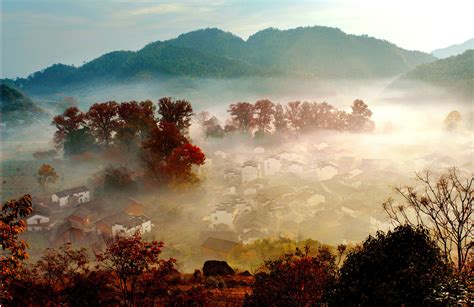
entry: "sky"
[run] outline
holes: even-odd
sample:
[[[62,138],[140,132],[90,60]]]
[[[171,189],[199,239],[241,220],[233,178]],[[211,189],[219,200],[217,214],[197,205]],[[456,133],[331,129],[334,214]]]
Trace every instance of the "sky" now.
[[[205,0],[195,1],[89,0],[0,0],[2,5],[1,16],[1,53],[2,63],[0,71],[2,77],[23,77],[56,63],[72,64],[78,66],[103,54],[115,50],[136,50],[153,41],[171,39],[183,33],[202,28],[217,27],[246,39],[257,31],[270,27],[282,29],[316,25],[337,27],[347,33],[360,35],[365,34],[392,42],[403,48],[430,52],[435,49],[464,42],[474,36],[474,0],[452,0],[448,1],[428,0],[326,0],[300,1],[264,0],[244,1]]]

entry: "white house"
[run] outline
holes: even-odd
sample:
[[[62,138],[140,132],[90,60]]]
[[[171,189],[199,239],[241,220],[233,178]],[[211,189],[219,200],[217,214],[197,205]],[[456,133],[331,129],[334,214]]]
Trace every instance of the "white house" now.
[[[264,158],[263,165],[263,171],[265,176],[272,176],[278,174],[281,170],[282,164],[281,159],[277,156],[272,156],[265,159]]]
[[[294,161],[293,161],[289,163],[288,168],[288,172],[291,173],[298,175],[303,175],[304,171],[304,165],[301,163]]]
[[[112,228],[112,236],[120,235],[124,235],[128,236],[133,235],[136,231],[140,231],[141,234],[150,232],[152,227],[151,220],[147,217],[142,215],[140,216],[132,216],[124,214],[119,217],[119,219],[113,223]]]
[[[49,214],[40,212],[33,212],[33,214],[29,217],[28,217],[26,221],[27,225],[27,230],[30,231],[40,231],[49,229],[51,225],[51,222]]]
[[[317,176],[319,181],[329,180],[333,178],[334,176],[338,174],[338,170],[335,167],[331,166],[326,166],[317,170]]]
[[[212,228],[216,228],[220,225],[225,225],[232,229],[234,225],[235,218],[238,212],[238,210],[230,207],[232,206],[221,205],[211,212],[209,219]]]
[[[242,183],[246,183],[257,179],[260,177],[260,169],[259,164],[253,161],[246,161],[241,167],[241,171]]]
[[[68,205],[72,205],[86,202],[90,201],[90,192],[88,188],[84,186],[80,186],[57,192],[52,195],[52,202],[60,207],[64,207]]]

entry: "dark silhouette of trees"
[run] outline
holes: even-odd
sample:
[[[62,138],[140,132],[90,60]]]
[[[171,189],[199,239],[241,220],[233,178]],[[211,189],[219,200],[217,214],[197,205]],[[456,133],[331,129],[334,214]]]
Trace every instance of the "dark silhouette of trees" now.
[[[174,149],[172,153],[167,158],[165,171],[170,178],[170,182],[173,187],[186,190],[191,185],[196,184],[198,180],[197,176],[193,173],[192,168],[193,165],[198,166],[203,165],[206,157],[200,148],[189,143],[187,143]]]
[[[38,151],[33,153],[33,158],[35,158],[37,160],[42,160],[51,159],[53,158],[57,155],[57,151],[53,149],[52,150],[42,151]]]
[[[274,119],[274,123],[275,131],[277,134],[286,133],[288,126],[287,115],[286,117],[285,111],[282,105],[280,104],[276,104],[275,109]]]
[[[388,233],[378,232],[375,237],[369,236],[362,245],[350,251],[340,270],[340,278],[338,291],[336,295],[336,305],[353,306],[404,306],[444,305],[448,302],[436,302],[436,299],[440,299],[448,289],[445,286],[452,277],[449,266],[445,263],[441,252],[435,242],[430,239],[428,231],[421,227],[414,228],[408,225],[403,225]]]
[[[375,128],[373,121],[370,120],[372,113],[366,104],[361,100],[354,100],[352,107],[352,112],[350,117],[349,126],[351,130],[357,132],[371,131]]]
[[[90,128],[88,127],[84,127],[77,130],[68,133],[65,137],[63,145],[64,147],[64,156],[69,157],[82,154],[87,152],[91,152],[97,150],[97,145],[95,141],[95,137],[94,137]]]
[[[258,135],[263,136],[272,129],[272,123],[274,119],[275,109],[275,105],[271,101],[267,99],[259,100],[253,106],[255,126],[256,126]]]
[[[247,102],[238,102],[234,104],[231,104],[227,112],[231,114],[232,125],[236,127],[240,131],[245,134],[250,134],[252,131],[255,125],[254,113],[254,109],[252,104]]]
[[[96,103],[91,106],[86,114],[86,117],[88,125],[94,135],[100,142],[105,144],[108,148],[112,138],[112,134],[116,132],[119,126],[118,111],[118,104],[114,101],[109,101],[102,103]]]
[[[140,141],[143,141],[148,136],[150,131],[156,126],[157,122],[154,114],[155,112],[155,107],[152,101],[146,100],[139,103],[135,101],[121,103],[118,107],[118,114],[120,121],[120,126],[117,133],[117,137],[120,141],[125,142],[138,136]]]
[[[125,166],[117,166],[109,165],[100,174],[103,179],[103,186],[104,192],[123,193],[129,193],[136,192],[137,188],[137,183],[133,177],[133,172]]]
[[[214,116],[213,116],[208,119],[208,120],[204,122],[204,129],[206,137],[215,137],[219,138],[224,136],[224,130],[220,124],[218,119]]]
[[[0,255],[0,264],[2,276],[1,281],[1,292],[0,294],[2,299],[10,299],[12,295],[8,290],[9,284],[21,275],[20,270],[22,265],[22,261],[28,258],[28,255],[26,251],[27,245],[23,240],[20,240],[18,236],[26,230],[26,223],[24,219],[32,213],[32,197],[28,194],[16,200],[9,200],[2,205],[2,210],[0,218],[1,238],[2,253]]]
[[[456,110],[454,110],[449,113],[448,114],[444,120],[444,124],[446,129],[449,131],[456,130],[459,126],[462,120],[462,116],[460,112]]]
[[[37,180],[39,185],[42,190],[45,190],[46,186],[46,184],[52,184],[56,183],[59,178],[59,176],[51,165],[48,164],[44,164],[38,169],[37,174]]]
[[[159,121],[173,123],[176,127],[183,135],[187,135],[189,128],[191,124],[191,120],[193,115],[193,110],[191,105],[188,101],[184,100],[175,100],[170,97],[164,97],[159,100],[158,107],[158,113],[161,117]]]
[[[141,156],[142,161],[147,173],[155,179],[158,184],[170,184],[177,187],[180,186],[184,187],[197,182],[197,178],[192,172],[192,165],[203,165],[205,157],[199,147],[191,145],[189,141],[177,128],[174,124],[163,120],[151,133],[149,139],[142,143],[143,150]]]
[[[293,102],[289,102],[286,107],[286,109],[285,109],[288,122],[295,131],[297,135],[302,126],[302,117],[301,102],[299,101],[295,101]]]
[[[123,301],[130,307],[133,303],[137,292],[139,279],[141,275],[150,270],[167,264],[159,258],[164,244],[163,242],[153,241],[144,241],[138,231],[133,236],[121,236],[109,238],[105,238],[106,244],[105,250],[96,254],[96,257],[102,267],[108,271],[114,273],[117,277],[119,281],[119,285]],[[170,263],[174,263],[174,259],[170,259]]]
[[[327,248],[320,248],[317,256],[310,256],[307,248],[304,253],[299,250],[293,254],[288,254],[278,259],[266,261],[261,273],[255,274],[255,282],[252,288],[253,292],[246,300],[244,305],[249,306],[315,306],[319,304],[328,302],[330,296],[336,281],[336,272],[335,257],[331,254]]]
[[[422,225],[429,229],[443,251],[446,261],[455,265],[459,274],[472,274],[469,259],[473,249],[473,213],[474,179],[473,175],[463,178],[456,168],[452,168],[445,173],[436,178],[429,170],[416,173],[416,179],[423,187],[404,186],[396,188],[397,193],[402,196],[406,204],[396,204],[393,199],[389,199],[382,205],[394,224],[398,225],[407,223],[411,225]]]
[[[70,134],[77,131],[85,125],[86,115],[80,111],[76,106],[67,109],[60,115],[55,116],[53,119],[52,124],[56,126],[57,130],[54,136],[54,141],[56,146],[60,147],[63,143],[66,137]]]

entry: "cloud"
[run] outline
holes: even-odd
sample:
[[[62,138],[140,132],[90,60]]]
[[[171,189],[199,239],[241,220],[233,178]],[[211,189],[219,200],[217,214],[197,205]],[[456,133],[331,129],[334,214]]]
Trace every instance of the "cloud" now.
[[[135,16],[148,15],[161,14],[174,13],[183,12],[186,8],[185,6],[176,4],[162,4],[158,5],[140,8],[129,11],[129,15]]]

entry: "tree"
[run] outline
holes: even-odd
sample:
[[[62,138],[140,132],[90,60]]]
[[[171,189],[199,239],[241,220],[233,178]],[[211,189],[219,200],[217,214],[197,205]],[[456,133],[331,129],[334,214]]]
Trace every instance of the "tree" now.
[[[454,130],[458,128],[462,120],[462,116],[460,112],[456,110],[453,110],[448,114],[444,120],[444,124],[446,129],[452,131],[450,130]]]
[[[281,104],[277,104],[275,107],[274,122],[275,131],[278,133],[284,133],[288,129],[288,125],[284,108]]]
[[[8,286],[10,282],[18,277],[22,263],[28,256],[26,249],[28,245],[23,240],[19,240],[18,236],[26,230],[26,224],[24,219],[32,213],[32,197],[28,194],[16,200],[9,200],[3,204],[0,218],[1,238],[1,242],[2,252],[0,256],[0,265],[2,274],[1,283],[1,297],[4,298],[10,299],[11,295],[8,291]]]
[[[137,284],[141,275],[154,267],[156,268],[160,263],[159,256],[165,243],[153,240],[148,242],[143,240],[139,232],[136,232],[133,236],[121,236],[105,238],[106,246],[105,251],[96,253],[97,260],[103,268],[112,272],[117,276],[123,300],[128,306],[132,306],[137,292]]]
[[[207,111],[203,111],[196,113],[194,116],[194,120],[204,131],[205,129],[205,123],[213,116]]]
[[[103,171],[101,175],[103,178],[103,187],[105,192],[122,192],[126,193],[133,192],[137,190],[137,184],[133,178],[133,172],[125,166],[121,166],[115,167],[112,165],[108,165]]]
[[[47,164],[44,164],[38,169],[37,174],[37,180],[41,189],[45,190],[46,184],[52,184],[56,183],[59,178],[59,177],[55,170],[51,165]]]
[[[56,146],[61,146],[66,138],[69,134],[78,130],[85,125],[85,121],[86,117],[84,113],[81,112],[78,108],[74,106],[69,108],[64,111],[62,115],[58,115],[53,118],[52,124],[56,126],[57,131],[55,132],[54,139]]]
[[[470,270],[468,261],[474,245],[472,240],[473,236],[473,213],[474,179],[472,175],[464,179],[456,168],[452,168],[437,178],[428,170],[421,173],[417,171],[416,176],[417,181],[422,184],[421,188],[409,186],[395,188],[398,194],[402,196],[407,204],[397,205],[391,197],[384,203],[383,207],[395,225],[406,224],[413,225],[423,225],[429,229],[440,246],[447,261],[456,265],[459,274],[468,274]]]
[[[149,138],[142,143],[141,160],[148,174],[154,178],[159,183],[163,183],[167,180],[166,175],[164,170],[166,166],[166,159],[170,156],[174,149],[190,142],[187,138],[183,136],[174,124],[166,121],[164,122],[160,122],[158,126],[151,131]]]
[[[57,154],[57,151],[53,149],[52,150],[42,151],[38,151],[33,153],[33,158],[37,159],[38,160],[43,160],[50,159],[54,158]]]
[[[297,101],[293,102],[289,102],[286,107],[286,113],[289,124],[293,127],[296,133],[297,134],[298,134],[300,129],[302,126],[302,118],[301,103],[300,101]]]
[[[219,124],[219,120],[214,116],[213,116],[204,122],[204,128],[206,137],[223,137],[225,132],[221,125]]]
[[[349,124],[351,130],[356,132],[373,131],[375,126],[374,127],[374,122],[370,120],[372,115],[372,111],[368,107],[362,100],[354,100],[352,107],[352,111]]]
[[[86,115],[88,126],[99,141],[104,143],[107,148],[111,142],[112,133],[116,132],[119,126],[118,111],[118,104],[114,101],[110,101],[108,102],[100,103],[96,103],[92,105]]]
[[[193,110],[191,105],[188,101],[184,100],[175,100],[170,97],[165,97],[160,99],[159,98],[158,108],[158,112],[161,116],[160,121],[165,122],[173,123],[177,128],[183,135],[187,135],[189,128],[191,124],[191,120],[193,115]]]
[[[246,134],[251,133],[253,128],[255,124],[254,117],[254,110],[253,105],[247,102],[238,102],[229,106],[228,112],[230,113],[232,121],[237,128],[237,129]]]
[[[96,150],[96,146],[95,139],[89,127],[85,127],[74,131],[69,132],[66,136],[64,140],[64,156],[67,157],[83,154],[83,153]]]
[[[266,132],[270,131],[272,122],[274,118],[275,110],[275,105],[269,100],[265,99],[263,100],[258,100],[254,105],[253,110],[254,108],[255,124],[259,134],[263,136]]]
[[[428,231],[421,227],[414,228],[408,225],[403,225],[388,233],[378,232],[375,237],[369,236],[362,245],[350,251],[340,270],[339,285],[335,305],[348,306],[414,306],[437,305],[435,297],[452,275],[442,256],[441,252],[435,242],[430,239]]]
[[[122,130],[126,130],[127,134],[122,132],[123,138],[119,138],[120,140],[125,141],[130,139],[129,136],[134,135],[132,136],[138,135],[141,142],[148,136],[150,131],[156,127],[155,108],[152,101],[148,100],[139,103],[135,101],[121,103],[118,107],[118,114],[120,121],[120,126],[118,134],[120,134]]]
[[[198,166],[203,165],[205,161],[205,156],[199,147],[186,143],[179,147],[175,148],[171,154],[166,160],[166,166],[165,170],[170,178],[172,186],[185,191],[189,186],[198,182],[196,175],[192,171],[192,165]]]
[[[255,274],[255,282],[252,288],[252,294],[247,297],[244,305],[249,306],[315,306],[319,304],[328,302],[330,296],[335,283],[336,270],[335,257],[331,254],[327,248],[321,248],[315,257],[309,256],[309,251],[307,248],[304,253],[297,249],[296,253],[292,254],[288,254],[275,260],[270,260],[266,261],[262,272]]]
[[[89,271],[88,266],[88,259],[85,248],[75,250],[70,243],[68,243],[56,249],[47,248],[41,259],[35,264],[35,269],[34,273],[39,277],[41,276],[43,279],[51,289],[55,289],[59,287],[64,290],[77,275],[83,274]]]

